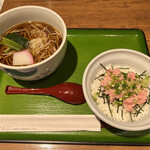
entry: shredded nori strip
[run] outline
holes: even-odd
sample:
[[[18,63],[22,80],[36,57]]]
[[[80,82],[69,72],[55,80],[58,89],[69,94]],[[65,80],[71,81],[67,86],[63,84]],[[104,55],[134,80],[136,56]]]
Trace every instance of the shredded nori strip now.
[[[112,112],[110,108],[110,105],[109,96],[106,97],[108,105],[108,106],[111,116],[112,117],[113,117]]]
[[[124,108],[122,106],[121,114],[122,120],[124,120],[123,117],[123,110]]]
[[[130,69],[128,68],[124,68],[120,67],[119,69]]]
[[[133,107],[136,112],[135,113],[131,113],[136,117],[142,112],[140,111],[145,111],[141,108],[147,103],[144,103],[144,105],[142,107],[137,104]]]
[[[146,73],[146,70],[142,72],[139,76],[140,77],[141,77],[145,74],[143,73]]]
[[[130,118],[132,123],[133,122],[132,115],[131,111],[130,113]]]
[[[105,75],[106,74],[102,74],[98,76],[95,78],[95,80]]]
[[[104,66],[102,66],[104,65],[100,63],[101,66],[107,71],[106,67]]]
[[[103,97],[103,102],[105,105],[106,101],[106,98]]]
[[[119,104],[117,107],[117,114],[119,111]]]

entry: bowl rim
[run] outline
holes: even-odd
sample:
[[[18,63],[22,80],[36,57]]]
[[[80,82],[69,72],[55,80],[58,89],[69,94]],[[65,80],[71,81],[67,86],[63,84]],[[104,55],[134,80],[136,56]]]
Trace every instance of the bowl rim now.
[[[0,14],[0,18],[8,14],[11,14],[11,12],[25,9],[37,9],[46,11],[52,14],[58,18],[58,19],[62,24],[64,31],[64,33],[61,45],[59,47],[55,53],[46,59],[42,61],[35,64],[33,64],[26,66],[11,66],[4,64],[0,63],[0,69],[1,67],[3,68],[15,70],[19,70],[30,69],[40,66],[46,63],[50,60],[54,58],[57,54],[58,56],[58,54],[64,46],[66,42],[67,38],[67,29],[66,25],[64,21],[60,15],[54,11],[48,8],[42,6],[30,5],[27,5],[23,6],[19,6],[8,10]]]
[[[86,87],[87,75],[89,71],[89,69],[93,64],[96,60],[103,56],[103,55],[111,53],[118,52],[118,50],[135,54],[140,55],[145,58],[150,60],[150,57],[146,55],[145,54],[138,51],[131,49],[121,48],[117,48],[115,49],[111,49],[101,53],[96,56],[89,62],[84,71],[82,81],[82,87],[83,91],[86,101],[90,108],[93,112],[99,119],[116,128],[129,131],[139,131],[143,130],[150,129],[150,125],[148,124],[147,124],[143,126],[138,127],[132,126],[124,126],[111,121],[111,118],[110,120],[102,116],[96,108],[95,110],[95,105],[94,107],[89,97],[88,96],[87,92],[86,91]]]

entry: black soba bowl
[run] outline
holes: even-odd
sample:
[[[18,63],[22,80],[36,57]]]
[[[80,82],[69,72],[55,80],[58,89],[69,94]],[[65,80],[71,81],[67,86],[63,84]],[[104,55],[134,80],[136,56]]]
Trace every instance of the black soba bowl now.
[[[0,54],[0,70],[1,70],[12,76],[13,78],[21,80],[25,80],[29,81],[41,79],[51,74],[56,70],[63,60],[66,50],[67,44],[66,40],[67,34],[67,29],[65,24],[62,18],[55,12],[47,8],[46,8],[39,6],[20,6],[22,7],[17,7],[9,10],[0,14],[0,34],[1,40],[11,39],[11,36],[7,36],[3,38],[2,38],[7,31],[13,27],[25,23],[33,23],[31,22],[40,23],[38,24],[43,23],[49,25],[58,31],[61,36],[62,39],[60,44],[55,50],[51,50],[51,48],[47,48],[48,52],[50,51],[53,52],[51,55],[44,59],[39,58],[43,56],[43,51],[38,52],[38,56],[36,55],[37,51],[35,52],[35,56],[37,61],[41,59],[41,61],[37,62],[34,62],[34,57],[32,57],[32,62],[27,52],[30,52],[31,47],[35,47],[33,48],[37,50],[37,48],[35,44],[36,43],[40,41],[41,43],[40,42],[38,49],[42,45],[43,47],[48,45],[52,42],[53,44],[53,40],[49,41],[45,46],[43,41],[47,41],[46,37],[54,34],[50,31],[46,31],[48,35],[44,35],[43,34],[44,38],[40,39],[42,37],[34,37],[35,33],[36,34],[42,35],[37,31],[33,31],[34,34],[32,38],[32,42],[28,40],[28,45],[32,43],[32,46],[25,49],[24,47],[24,49],[25,53],[16,53],[18,54],[22,54],[15,57],[14,54],[13,54],[12,59],[16,58],[17,62],[17,66],[14,62],[11,64],[2,63],[2,54]],[[18,61],[19,63],[25,59],[25,63],[29,63],[30,61],[30,64],[24,65],[18,65]],[[6,48],[7,54],[10,49],[12,53],[13,53],[14,49],[9,47],[7,50]],[[38,27],[42,30],[46,30],[49,28],[47,27]],[[7,43],[5,46],[8,47]],[[36,41],[34,44],[34,40]],[[27,53],[27,57],[26,59],[26,55]],[[18,52],[18,50],[15,51]],[[4,56],[6,55],[5,53]],[[15,65],[12,64],[14,63]]]

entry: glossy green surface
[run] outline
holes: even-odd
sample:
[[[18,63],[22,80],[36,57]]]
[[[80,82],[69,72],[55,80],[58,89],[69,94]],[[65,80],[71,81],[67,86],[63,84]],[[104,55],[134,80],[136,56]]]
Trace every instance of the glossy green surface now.
[[[148,55],[148,51],[143,32],[139,30],[114,30],[94,29],[90,30],[82,29],[68,29],[68,43],[67,50],[65,58],[63,62],[57,71],[50,76],[44,79],[37,81],[29,82],[16,80],[12,78],[8,75],[0,71],[0,114],[93,114],[86,103],[81,105],[71,105],[60,101],[53,97],[40,95],[5,95],[5,88],[9,83],[9,85],[25,87],[49,87],[58,84],[62,82],[71,82],[82,83],[82,78],[85,68],[92,58],[104,51],[111,49],[118,48],[122,48],[133,49],[144,53]],[[85,131],[75,132],[18,132],[14,133],[8,132],[0,132],[0,140],[19,140],[58,141],[96,142],[118,143],[149,143],[150,139],[150,131],[135,132],[131,132],[123,131],[117,129],[111,128],[103,128],[101,132],[89,132]]]

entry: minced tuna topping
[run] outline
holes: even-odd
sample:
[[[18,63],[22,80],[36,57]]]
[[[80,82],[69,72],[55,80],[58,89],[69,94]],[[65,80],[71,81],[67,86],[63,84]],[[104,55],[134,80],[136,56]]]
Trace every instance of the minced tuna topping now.
[[[103,98],[104,103],[108,103],[108,105],[109,109],[110,107],[109,105],[112,104],[114,107],[115,105],[118,110],[120,106],[127,111],[127,112],[132,113],[137,116],[140,113],[143,111],[142,108],[145,104],[149,102],[149,89],[148,84],[149,86],[149,81],[150,77],[146,74],[146,71],[145,71],[139,75],[135,72],[129,70],[131,69],[127,68],[116,68],[110,67],[112,68],[107,69],[101,64],[105,70],[105,72],[101,74],[99,74],[96,78],[96,80],[99,80],[99,88],[97,92],[93,96],[96,101],[97,97]],[[110,110],[112,116],[112,112],[111,109]]]

